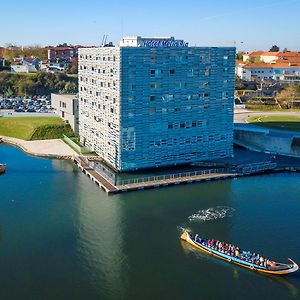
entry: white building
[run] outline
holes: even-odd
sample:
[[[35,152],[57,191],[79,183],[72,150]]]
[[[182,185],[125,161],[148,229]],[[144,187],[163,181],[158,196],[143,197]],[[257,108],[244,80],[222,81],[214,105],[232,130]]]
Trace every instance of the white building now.
[[[11,72],[22,73],[38,72],[37,71],[37,70],[35,66],[30,64],[25,64],[23,65],[11,65]]]
[[[285,62],[287,63],[259,63],[245,64],[241,63],[236,66],[236,73],[240,78],[248,81],[257,80],[265,80],[269,79],[278,80],[282,80],[282,75],[288,74],[298,76],[300,75],[300,63],[291,63]]]
[[[78,99],[78,95],[66,94],[56,94],[52,93],[51,96],[51,106],[55,109],[55,113],[68,122],[76,135],[80,134],[79,133],[79,116]]]

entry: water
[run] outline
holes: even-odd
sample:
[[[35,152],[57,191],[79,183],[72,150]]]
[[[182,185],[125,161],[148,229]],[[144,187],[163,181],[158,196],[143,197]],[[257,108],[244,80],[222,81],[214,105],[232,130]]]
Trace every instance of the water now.
[[[300,299],[300,271],[285,278],[258,274],[202,254],[178,239],[182,228],[189,228],[201,235],[227,241],[269,257],[285,261],[288,256],[300,262],[300,217],[300,174],[276,174],[181,186],[108,196],[68,161],[32,158],[14,147],[2,145],[0,149],[0,161],[7,163],[8,171],[0,179],[0,298],[6,300],[28,299],[32,300],[101,299],[289,299]]]

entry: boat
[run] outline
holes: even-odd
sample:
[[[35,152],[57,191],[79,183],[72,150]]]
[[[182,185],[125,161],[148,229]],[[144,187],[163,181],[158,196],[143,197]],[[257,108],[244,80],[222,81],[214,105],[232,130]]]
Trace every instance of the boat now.
[[[191,231],[184,230],[181,235],[181,239],[207,254],[214,256],[218,258],[251,270],[264,273],[279,275],[284,275],[295,272],[300,268],[298,266],[292,259],[288,258],[290,263],[287,264],[265,259],[265,263],[255,263],[255,259],[251,259],[255,254],[248,251],[246,251],[232,245],[233,249],[237,249],[238,253],[231,255],[226,251],[222,250],[224,248],[216,246],[216,241],[210,240],[202,238],[196,234],[194,235]],[[218,243],[225,244],[218,241]],[[257,258],[257,253],[255,255]]]
[[[6,169],[6,165],[2,164],[0,164],[0,174],[5,173]]]

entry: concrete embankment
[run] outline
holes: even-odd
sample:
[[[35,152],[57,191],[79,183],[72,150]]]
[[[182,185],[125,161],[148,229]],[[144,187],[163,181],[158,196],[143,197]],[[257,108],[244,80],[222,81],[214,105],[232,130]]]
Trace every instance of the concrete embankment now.
[[[279,154],[287,156],[300,157],[300,132],[291,132],[287,131],[275,130],[264,128],[248,124],[235,124],[234,133],[234,140],[235,144],[239,145],[251,150],[270,153]]]
[[[31,155],[41,157],[57,158],[64,159],[69,159],[78,154],[60,139],[48,140],[29,141],[25,141],[20,139],[10,137],[0,136],[0,140],[1,140],[5,143],[16,146],[23,150],[25,152]]]

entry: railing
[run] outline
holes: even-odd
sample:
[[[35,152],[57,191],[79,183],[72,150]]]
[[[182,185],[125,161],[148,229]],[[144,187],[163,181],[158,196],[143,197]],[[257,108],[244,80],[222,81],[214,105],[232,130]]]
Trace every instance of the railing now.
[[[82,156],[74,156],[73,159],[76,160],[77,163],[81,164],[81,160],[82,161],[87,165],[94,170],[99,174],[104,177],[107,181],[114,185],[116,184],[116,178],[115,174],[114,174],[104,170],[106,170],[105,168],[101,168],[97,163],[89,161],[86,157]]]
[[[176,179],[180,178],[197,176],[213,174],[220,173],[224,173],[228,171],[228,170],[223,168],[221,169],[214,169],[195,171],[187,172],[171,174],[154,176],[144,177],[131,179],[121,180],[119,185],[124,185],[141,183],[148,182],[152,182],[171,179]]]
[[[269,170],[274,169],[277,167],[277,163],[269,161],[264,161],[266,162],[260,162],[248,164],[242,164],[235,167],[232,167],[231,170],[233,172],[244,174],[248,174],[261,172]]]
[[[75,149],[78,153],[83,154],[88,153],[91,151],[87,148],[82,146],[80,146],[68,137],[65,135],[63,135],[63,138],[65,142]]]
[[[82,156],[73,158],[80,164],[80,160],[93,169],[102,176],[110,183],[117,186],[135,184],[141,183],[162,181],[172,179],[187,178],[197,176],[215,174],[244,174],[242,175],[252,174],[274,169],[277,167],[277,163],[270,161],[258,162],[256,163],[242,164],[229,168],[219,168],[202,170],[185,172],[169,174],[163,175],[151,176],[136,178],[126,179],[120,180],[117,184],[117,176],[112,172],[110,172],[106,169],[100,167],[97,163],[89,161],[86,157]]]

